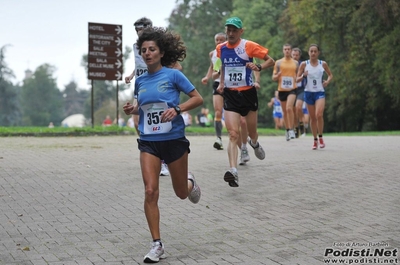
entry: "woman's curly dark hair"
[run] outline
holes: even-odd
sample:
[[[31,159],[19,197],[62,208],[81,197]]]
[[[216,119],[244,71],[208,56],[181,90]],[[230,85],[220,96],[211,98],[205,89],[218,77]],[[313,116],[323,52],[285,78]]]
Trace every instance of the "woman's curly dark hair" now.
[[[141,49],[143,42],[148,41],[154,41],[164,55],[161,59],[161,64],[164,66],[170,66],[174,64],[178,61],[183,61],[186,56],[186,47],[181,39],[180,35],[174,33],[170,31],[165,28],[159,27],[152,27],[150,28],[145,28],[139,37],[136,44],[139,49],[139,54],[141,54]]]

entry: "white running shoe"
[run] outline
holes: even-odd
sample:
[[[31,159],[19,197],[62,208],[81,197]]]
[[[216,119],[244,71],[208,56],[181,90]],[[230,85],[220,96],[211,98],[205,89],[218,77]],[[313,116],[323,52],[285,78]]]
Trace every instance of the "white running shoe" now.
[[[160,177],[161,176],[168,176],[170,174],[168,168],[168,167],[166,163],[162,162],[161,165]]]
[[[248,150],[246,149],[241,149],[241,152],[239,165],[245,165],[249,160],[250,162],[250,157],[248,153]]]
[[[296,138],[294,130],[289,130],[289,133],[290,139],[295,139]]]
[[[257,140],[256,146],[255,144],[254,147],[250,138],[249,136],[248,138],[248,142],[250,146],[254,149],[255,155],[258,159],[262,160],[265,159],[265,153],[262,147]]]
[[[290,136],[289,131],[286,131],[285,135],[286,137],[286,141],[290,141]]]
[[[218,150],[223,150],[223,146],[222,141],[218,136],[213,146],[215,148]]]
[[[201,195],[201,190],[199,186],[198,186],[193,174],[190,172],[188,172],[188,179],[192,180],[193,182],[193,187],[190,193],[189,192],[188,198],[192,203],[197,204],[199,202]]]
[[[164,250],[164,246],[161,242],[157,241],[151,243],[151,247],[150,251],[144,258],[144,263],[156,263],[160,261],[158,260],[165,258]]]

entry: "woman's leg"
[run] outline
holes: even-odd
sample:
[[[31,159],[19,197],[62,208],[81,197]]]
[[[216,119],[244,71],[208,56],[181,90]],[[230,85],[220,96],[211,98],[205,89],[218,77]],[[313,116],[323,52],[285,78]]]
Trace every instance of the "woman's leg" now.
[[[161,164],[161,162],[159,158],[151,154],[144,152],[140,152],[140,160],[142,175],[145,191],[144,207],[145,215],[147,220],[151,235],[153,240],[160,239],[160,229],[159,225],[160,219],[160,215],[158,206],[159,192],[159,175]]]
[[[188,152],[186,151],[183,155],[183,156],[176,160],[168,164],[169,169],[171,177],[173,188],[176,195],[181,199],[186,199],[193,186],[191,181],[188,180]]]
[[[274,117],[275,129],[279,130],[278,129],[280,128],[281,122],[279,118],[278,117]]]
[[[315,105],[315,114],[317,122],[318,135],[323,135],[324,121],[323,117],[325,105],[325,98],[321,98],[321,99],[316,100]]]
[[[311,129],[314,139],[318,138],[317,137],[317,133],[318,129],[317,125],[316,110],[315,105],[313,105],[307,104],[307,109],[309,113],[309,115],[310,121],[309,119]]]

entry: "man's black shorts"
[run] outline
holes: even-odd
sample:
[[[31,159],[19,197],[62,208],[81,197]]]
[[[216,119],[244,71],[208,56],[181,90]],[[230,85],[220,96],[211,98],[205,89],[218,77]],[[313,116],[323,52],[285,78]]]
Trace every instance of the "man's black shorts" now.
[[[247,90],[242,91],[232,90],[224,87],[224,94],[223,92],[224,102],[224,109],[228,111],[232,111],[238,113],[242,116],[246,116],[249,111],[258,111],[258,97],[256,88],[254,86]]]
[[[287,101],[288,96],[294,94],[292,95],[296,95],[296,89],[294,89],[290,91],[279,91],[278,93],[278,97],[281,102],[283,102]]]

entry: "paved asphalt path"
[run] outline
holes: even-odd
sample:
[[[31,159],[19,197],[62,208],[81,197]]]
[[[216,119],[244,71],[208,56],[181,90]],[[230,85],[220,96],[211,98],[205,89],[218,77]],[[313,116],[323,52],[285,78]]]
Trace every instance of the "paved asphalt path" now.
[[[195,205],[174,195],[169,177],[160,177],[161,231],[167,257],[160,264],[197,264],[201,265],[228,264],[306,265],[327,264],[337,258],[342,258],[346,264],[378,264],[374,263],[362,263],[361,258],[394,259],[384,264],[398,264],[398,249],[400,245],[400,136],[368,137],[325,137],[326,149],[311,151],[312,140],[310,136],[285,142],[284,137],[260,137],[260,141],[266,152],[266,160],[259,161],[250,149],[251,160],[248,165],[239,167],[239,188],[231,188],[222,178],[228,167],[227,152],[212,149],[214,136],[187,136],[191,142],[190,167],[202,189],[202,200]],[[0,265],[32,265],[143,264],[143,256],[148,252],[151,240],[143,210],[143,190],[135,136],[86,137],[20,137],[0,138]],[[382,257],[375,256],[383,250],[388,252]],[[365,258],[360,254],[362,250],[369,255]],[[222,140],[227,146],[227,136]]]

